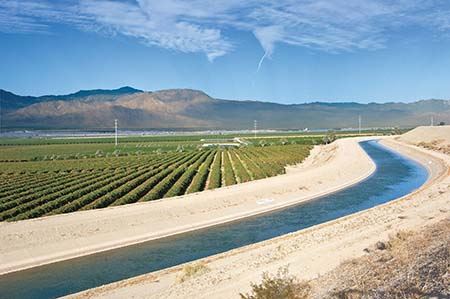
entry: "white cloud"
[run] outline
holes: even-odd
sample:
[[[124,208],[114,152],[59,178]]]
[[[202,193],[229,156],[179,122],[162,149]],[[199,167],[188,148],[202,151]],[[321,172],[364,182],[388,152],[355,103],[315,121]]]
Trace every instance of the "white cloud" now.
[[[141,0],[136,4],[113,1],[86,1],[82,0],[79,7],[82,15],[92,18],[95,24],[106,30],[138,38],[147,44],[188,53],[204,53],[211,61],[215,58],[224,55],[232,49],[232,44],[223,37],[220,29],[210,27],[184,20],[177,12],[188,13],[193,17],[205,14],[205,12],[193,10],[188,11],[188,7],[183,7],[182,3],[177,3],[174,1],[166,1],[163,5],[149,1]]]
[[[234,30],[252,33],[259,42],[264,52],[263,59],[271,56],[277,44],[286,44],[333,52],[350,51],[361,49],[376,49],[384,47],[391,36],[391,32],[399,28],[414,26],[426,27],[441,33],[450,29],[450,7],[445,1],[439,0],[346,0],[280,0],[276,1],[262,0],[122,0],[66,0],[60,1],[0,0],[0,31],[9,32],[51,32],[53,23],[63,23],[72,25],[84,30],[104,32],[134,37],[148,45],[189,53],[204,53],[211,61],[236,49],[236,45],[228,31]]]
[[[264,51],[264,55],[261,58],[258,64],[257,73],[260,69],[264,60],[266,57],[270,58],[274,50],[275,43],[283,40],[283,27],[276,25],[261,27],[255,28],[253,32],[255,36],[259,41]]]

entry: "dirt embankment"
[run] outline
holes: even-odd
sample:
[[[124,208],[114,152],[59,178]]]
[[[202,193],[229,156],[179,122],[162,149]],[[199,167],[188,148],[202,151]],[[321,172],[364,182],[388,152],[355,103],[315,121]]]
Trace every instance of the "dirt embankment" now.
[[[312,289],[308,297],[313,298],[427,298],[431,297],[440,298],[450,298],[450,217],[439,222],[416,231],[409,231],[401,230],[394,234],[387,240],[381,240],[364,250],[368,253],[362,257],[346,261],[329,273],[309,283]]]
[[[282,267],[288,267],[291,274],[301,280],[312,280],[329,273],[345,261],[367,255],[367,249],[377,242],[388,240],[390,235],[395,235],[400,231],[415,230],[450,218],[450,174],[450,156],[434,151],[416,147],[393,140],[383,140],[382,143],[420,162],[430,170],[430,180],[418,190],[406,196],[383,205],[303,230],[213,256],[194,262],[155,272],[87,291],[73,296],[84,298],[122,298],[126,297],[147,298],[239,298],[239,293],[251,292],[251,282],[260,283],[262,272],[275,273]]]
[[[445,219],[417,231],[399,231],[384,241],[380,241],[365,249],[366,255],[345,261],[335,269],[324,275],[310,281],[300,280],[289,273],[289,268],[280,268],[276,274],[264,273],[262,282],[258,284],[253,284],[251,292],[242,295],[244,299],[282,298],[287,299],[334,299],[345,298],[349,299],[378,298],[450,298],[450,292],[450,219]]]
[[[398,137],[398,140],[411,144],[431,149],[440,151],[446,154],[450,154],[450,126],[422,126],[414,129]]]

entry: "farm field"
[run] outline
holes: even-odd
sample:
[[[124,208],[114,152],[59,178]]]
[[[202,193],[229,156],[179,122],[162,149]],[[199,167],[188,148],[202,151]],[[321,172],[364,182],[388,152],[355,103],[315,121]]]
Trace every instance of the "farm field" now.
[[[228,134],[190,135],[144,136],[121,136],[119,145],[114,147],[114,138],[110,136],[98,137],[45,137],[23,138],[0,138],[0,162],[8,162],[62,160],[80,159],[115,156],[139,155],[158,152],[162,153],[167,152],[197,150],[207,140],[232,140],[236,137],[247,142],[252,145],[262,146],[273,145],[300,144],[312,145],[321,143],[323,138],[327,133],[307,132],[285,132],[269,133],[263,132],[255,138],[254,134],[242,133],[232,135]],[[359,134],[353,131],[341,131],[335,132],[336,138],[371,135],[381,135],[399,133],[391,130],[367,130]]]
[[[118,146],[114,146],[112,138],[41,139],[0,139],[0,221],[14,221],[70,212],[149,201],[223,187],[277,175],[285,173],[285,166],[299,163],[308,155],[313,146],[325,142],[324,135],[299,135],[250,136],[240,138],[241,146],[237,148],[216,147],[203,147],[202,144],[212,141],[234,139],[227,136],[197,136],[127,137],[121,138]],[[354,136],[342,134],[335,138]]]
[[[89,143],[62,144],[18,145],[0,147],[0,153],[4,162],[7,155],[15,155],[15,160],[0,163],[0,221],[14,221],[76,211],[148,201],[206,190],[273,176],[284,173],[286,165],[300,163],[309,153],[313,143],[320,143],[321,138],[312,139],[308,138],[306,142],[297,145],[292,139],[289,143],[272,143],[265,145],[250,145],[238,148],[200,148],[197,140],[179,140],[170,150],[159,151],[161,144],[159,140],[153,143],[142,144],[142,148],[153,149],[145,152],[122,155],[116,154],[107,155],[98,153],[101,146],[115,148],[110,144],[95,144],[97,153],[92,156],[71,155],[63,159],[42,158],[42,155],[63,155],[89,149],[93,145]],[[14,151],[11,147],[19,147],[24,151]],[[32,151],[36,147],[40,150]],[[176,141],[165,141],[167,143]]]

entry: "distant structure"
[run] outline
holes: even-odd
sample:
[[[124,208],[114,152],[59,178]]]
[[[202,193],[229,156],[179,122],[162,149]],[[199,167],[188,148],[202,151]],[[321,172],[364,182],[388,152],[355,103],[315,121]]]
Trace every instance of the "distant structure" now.
[[[244,146],[248,145],[248,142],[244,141],[239,138],[235,137],[237,138],[231,138],[225,139],[227,138],[221,139],[201,139],[200,141],[204,142],[201,147],[223,147],[221,148],[230,147],[237,147]]]
[[[430,126],[434,126],[434,117],[432,116],[431,115]]]
[[[218,142],[216,143],[206,143],[202,144],[202,147],[208,148],[213,147],[224,147],[222,148],[229,147],[240,147],[240,144],[238,143],[226,143]]]
[[[119,145],[118,144],[118,121],[116,118],[114,122],[115,124],[115,146]]]
[[[256,139],[257,129],[257,120],[254,120],[254,136]]]

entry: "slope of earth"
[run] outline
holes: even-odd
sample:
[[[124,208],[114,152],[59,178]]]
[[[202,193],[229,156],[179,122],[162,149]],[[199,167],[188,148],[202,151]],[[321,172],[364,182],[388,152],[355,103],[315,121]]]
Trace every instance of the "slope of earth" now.
[[[390,236],[388,240],[379,241],[367,249],[368,254],[362,257],[346,261],[329,273],[309,283],[312,287],[310,298],[446,298],[450,298],[450,278],[448,270],[450,262],[450,217],[418,230],[401,230]]]
[[[434,149],[445,153],[450,154],[450,126],[449,125],[445,126],[433,126],[435,127],[428,126],[424,126],[416,128],[400,136],[398,139],[404,142],[411,144],[417,145],[422,147]]]

